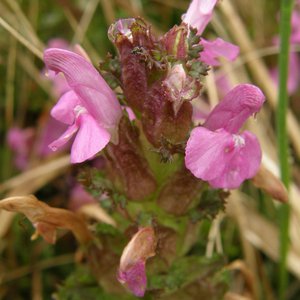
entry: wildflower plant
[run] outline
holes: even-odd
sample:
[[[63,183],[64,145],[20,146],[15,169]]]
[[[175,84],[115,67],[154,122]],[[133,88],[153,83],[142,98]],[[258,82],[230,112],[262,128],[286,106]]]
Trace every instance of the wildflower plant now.
[[[238,47],[219,38],[213,41],[203,39],[202,33],[211,19],[217,1],[193,0],[182,18],[182,22],[160,36],[154,34],[150,25],[140,17],[116,20],[109,28],[108,37],[116,49],[116,56],[109,55],[102,63],[95,67],[83,52],[70,50],[68,46],[47,48],[44,52],[44,60],[47,72],[53,81],[59,98],[51,111],[51,116],[57,121],[65,125],[66,130],[49,144],[54,152],[72,140],[70,161],[77,166],[79,184],[72,181],[72,199],[76,199],[76,212],[52,208],[34,198],[9,198],[1,202],[0,208],[24,213],[32,222],[38,234],[51,244],[56,241],[56,228],[66,228],[72,231],[80,244],[89,266],[103,292],[130,299],[132,294],[138,297],[153,297],[158,296],[162,299],[180,299],[180,293],[190,287],[200,295],[208,295],[206,299],[221,299],[226,291],[223,267],[226,263],[220,258],[205,259],[195,249],[199,224],[206,219],[211,220],[224,210],[229,193],[262,172],[260,168],[262,153],[258,139],[253,133],[242,129],[247,120],[260,112],[266,98],[259,87],[246,83],[235,86],[210,112],[202,123],[194,124],[192,100],[202,101],[201,96],[205,88],[204,79],[213,67],[219,66],[221,59],[234,60],[239,54]],[[89,203],[99,213],[102,221],[89,227],[77,214],[80,199]],[[260,180],[255,184],[272,193]],[[209,284],[209,289],[203,289],[201,280]],[[124,286],[128,292],[128,298],[124,294]]]

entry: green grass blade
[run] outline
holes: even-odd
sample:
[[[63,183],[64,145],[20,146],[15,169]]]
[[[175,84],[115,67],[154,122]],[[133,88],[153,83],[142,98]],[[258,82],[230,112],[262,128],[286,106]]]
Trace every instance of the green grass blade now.
[[[291,27],[290,23],[293,6],[293,0],[281,0],[280,29],[280,43],[279,66],[279,93],[277,115],[277,128],[278,144],[281,178],[286,187],[288,188],[290,179],[288,144],[287,124],[286,120],[288,103],[287,82],[288,76],[289,52]],[[287,257],[289,246],[289,204],[283,204],[280,209],[280,251],[279,274],[279,299],[285,299],[285,293],[288,279],[287,266]]]

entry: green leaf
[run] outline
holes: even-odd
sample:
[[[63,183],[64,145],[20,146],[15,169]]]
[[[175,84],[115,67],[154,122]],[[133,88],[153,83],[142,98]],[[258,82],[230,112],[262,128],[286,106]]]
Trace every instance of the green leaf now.
[[[209,281],[210,283],[210,288],[218,284],[224,281],[223,277],[219,277],[219,279],[214,279],[215,275],[217,274],[224,264],[224,260],[217,257],[213,258],[200,257],[194,256],[190,256],[181,258],[174,262],[169,271],[168,274],[164,274],[149,276],[149,280],[148,287],[149,290],[160,290],[164,294],[170,294],[175,292],[194,282]]]
[[[95,227],[95,229],[96,233],[100,234],[104,234],[109,235],[115,237],[121,233],[116,229],[116,228],[109,224],[103,223],[98,223]]]

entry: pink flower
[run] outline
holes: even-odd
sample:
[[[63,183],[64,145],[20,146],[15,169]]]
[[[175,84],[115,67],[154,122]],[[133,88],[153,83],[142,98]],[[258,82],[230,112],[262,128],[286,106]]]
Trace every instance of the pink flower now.
[[[287,88],[288,92],[291,96],[293,94],[297,91],[300,81],[300,62],[299,58],[298,53],[294,52],[290,52],[289,57],[288,69],[289,69],[287,84]],[[279,71],[277,67],[273,68],[270,72],[271,77],[276,85],[278,86]]]
[[[224,39],[218,38],[212,41],[208,41],[202,38],[200,43],[204,48],[202,52],[200,54],[201,60],[203,61],[207,64],[213,66],[219,66],[220,64],[219,60],[218,59],[219,57],[223,57],[231,61],[234,61],[239,54],[239,47],[223,40]]]
[[[123,251],[120,261],[120,264],[118,274],[118,278],[119,282],[125,285],[135,296],[139,297],[143,297],[145,293],[147,284],[146,269],[146,260],[151,257],[155,255],[155,251],[157,244],[157,239],[154,231],[152,227],[143,227],[134,235]]]
[[[132,109],[128,106],[122,106],[122,109],[126,111],[127,114],[130,121],[134,121],[136,118],[136,117]]]
[[[187,143],[185,161],[185,165],[196,177],[208,182],[213,188],[227,188],[229,189],[238,188],[244,180],[253,177],[258,170],[261,160],[261,151],[259,143],[256,137],[251,133],[247,131],[239,134],[240,129],[248,118],[259,111],[265,99],[263,94],[260,89],[252,85],[246,84],[241,84],[232,89],[216,107],[212,110],[203,126],[194,128]]]
[[[39,133],[36,143],[36,154],[40,156],[42,158],[48,157],[49,155],[53,155],[53,151],[49,148],[49,144],[58,136],[65,132],[67,125],[58,121],[52,117],[53,116],[48,115],[46,120],[41,125],[43,126],[41,131]],[[71,142],[70,140],[70,143],[65,144],[64,146],[60,148],[60,151],[66,151],[70,148]]]
[[[219,38],[213,41],[208,41],[202,38],[200,42],[204,49],[200,54],[201,60],[207,64],[213,66],[217,66],[221,64],[216,58],[223,57],[231,61],[237,57],[239,53],[239,47],[225,41]],[[213,10],[218,0],[193,0],[190,5],[186,13],[182,17],[183,22],[197,29],[200,36],[212,18]]]
[[[127,268],[126,272],[122,272],[120,271],[118,275],[118,279],[120,283],[126,284],[127,288],[136,296],[138,297],[142,297],[144,296],[147,285],[147,284],[145,261],[140,260],[142,261],[138,261],[133,265]]]
[[[27,168],[29,161],[30,152],[31,152],[33,145],[35,132],[33,128],[27,128],[23,129],[16,127],[14,127],[9,129],[7,137],[7,141],[8,145],[15,155],[14,159],[14,163],[15,165],[19,170],[23,170]]]
[[[300,42],[300,2],[298,2],[298,9],[297,9],[292,12],[291,25],[291,37],[290,35],[291,44],[299,44]]]
[[[56,105],[52,109],[51,114],[54,118],[64,123],[70,125],[64,134],[48,146],[54,151],[66,143],[77,132],[71,151],[71,163],[79,163],[94,157],[100,151],[111,141],[117,144],[117,132],[118,124],[122,114],[121,107],[114,93],[95,68],[83,57],[75,53],[65,50],[53,48],[54,49],[47,49],[44,54],[44,60],[47,67],[50,70],[63,73],[70,88],[71,89],[63,94]]]

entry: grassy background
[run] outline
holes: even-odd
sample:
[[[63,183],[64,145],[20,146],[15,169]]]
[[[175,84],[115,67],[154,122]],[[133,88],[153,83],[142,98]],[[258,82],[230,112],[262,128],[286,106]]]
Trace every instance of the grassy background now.
[[[26,171],[22,178],[12,164],[12,154],[6,144],[6,134],[9,128],[16,125],[22,128],[41,126],[43,117],[56,100],[52,95],[50,83],[41,76],[43,65],[40,57],[44,47],[50,39],[60,37],[72,43],[81,43],[96,66],[108,52],[116,53],[107,36],[107,29],[115,19],[134,16],[141,16],[153,24],[154,31],[158,34],[165,32],[175,24],[180,23],[180,16],[187,8],[190,1],[163,0],[98,0],[82,1],[60,0],[51,1],[25,0],[1,0],[0,7],[0,145],[0,193],[4,196],[19,194],[36,193],[54,206],[64,206],[63,197],[54,191],[60,191],[65,179],[65,166],[60,165],[56,156],[46,162],[32,155],[29,165],[35,175],[34,180],[26,180]],[[242,190],[233,192],[228,200],[227,211],[211,223],[204,223],[199,234],[199,247],[205,250],[207,257],[215,252],[225,253],[232,269],[236,270],[235,278],[230,283],[232,293],[243,295],[244,299],[278,299],[278,275],[280,216],[280,204],[276,203],[267,195],[253,188],[252,184],[245,184]],[[214,18],[205,32],[206,37],[219,36],[240,46],[241,56],[233,63],[224,62],[220,68],[211,71],[211,77],[222,73],[227,74],[233,85],[242,82],[254,83],[263,90],[268,100],[256,121],[250,120],[247,125],[259,138],[265,155],[264,165],[279,175],[278,149],[278,134],[276,130],[277,89],[270,77],[269,70],[277,64],[278,47],[273,47],[272,38],[279,34],[278,13],[280,9],[279,2],[256,0],[223,0],[215,11]],[[30,242],[31,226],[21,215],[13,219],[9,214],[0,213],[0,299],[50,299],[52,294],[68,275],[74,273],[75,268],[73,254],[76,245],[68,234],[54,246],[47,245],[41,240]],[[289,272],[283,299],[300,299],[300,202],[300,172],[299,168],[300,148],[300,89],[291,97],[287,123],[288,153],[284,157],[291,166],[290,197],[291,212],[288,216],[290,248],[287,264],[281,267]],[[205,92],[211,96],[216,88],[213,80],[208,80]],[[42,172],[37,168],[50,162],[55,168],[50,173]],[[214,104],[218,100],[210,98],[210,103]],[[284,239],[285,246],[289,239]]]

